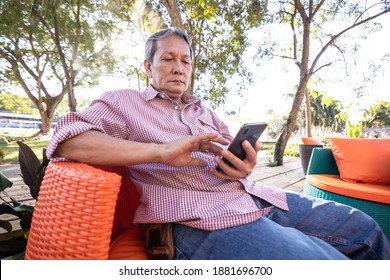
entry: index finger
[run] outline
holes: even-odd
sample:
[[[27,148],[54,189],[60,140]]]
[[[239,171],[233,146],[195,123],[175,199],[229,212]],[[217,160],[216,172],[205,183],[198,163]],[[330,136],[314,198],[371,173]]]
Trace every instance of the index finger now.
[[[220,134],[214,133],[202,133],[194,136],[193,140],[198,143],[198,142],[202,142],[204,143],[210,141],[222,144],[222,145],[226,145],[229,144],[229,141],[219,135]]]

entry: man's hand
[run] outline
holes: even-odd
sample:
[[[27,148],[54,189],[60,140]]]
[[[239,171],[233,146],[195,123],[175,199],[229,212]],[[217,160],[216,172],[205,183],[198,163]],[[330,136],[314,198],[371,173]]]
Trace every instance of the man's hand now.
[[[248,141],[243,141],[242,145],[246,153],[246,159],[242,160],[234,155],[228,150],[225,150],[220,154],[235,166],[233,167],[230,166],[223,161],[220,156],[216,156],[215,160],[217,164],[223,171],[218,171],[214,168],[211,169],[212,173],[218,177],[223,179],[234,180],[246,177],[250,173],[251,173],[253,169],[257,163],[257,154],[260,149],[260,146],[258,142],[256,142],[254,149]]]
[[[223,148],[219,145],[215,144],[218,143],[226,146],[229,142],[227,140],[215,133],[204,133],[199,135],[185,137],[176,141],[160,145],[159,149],[160,153],[158,162],[169,165],[179,167],[190,165],[201,166],[206,166],[207,162],[202,159],[193,157],[191,152],[199,151],[203,152],[207,151],[212,153],[216,155],[221,155]]]

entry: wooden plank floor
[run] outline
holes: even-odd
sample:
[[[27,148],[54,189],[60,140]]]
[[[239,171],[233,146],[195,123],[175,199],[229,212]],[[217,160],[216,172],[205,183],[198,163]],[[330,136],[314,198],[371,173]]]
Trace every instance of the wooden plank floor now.
[[[268,166],[268,164],[271,160],[273,156],[269,155],[264,151],[259,153],[258,162],[252,173],[249,178],[250,180],[258,182],[260,184],[266,185],[270,185],[291,191],[298,192],[302,193],[305,177],[301,165],[300,158],[296,157],[284,157],[284,163],[282,166],[272,167]]]
[[[267,166],[273,157],[266,151],[260,151],[258,158],[258,163],[249,178],[253,181],[255,181],[263,185],[270,185],[292,191],[297,192],[302,192],[305,177],[302,169],[300,159],[292,157],[284,157],[284,166],[272,167]],[[35,202],[30,195],[28,187],[25,185],[20,174],[20,170],[18,165],[0,165],[0,170],[5,176],[7,178],[15,184],[12,187],[6,190],[8,194],[16,198],[20,202],[30,205],[34,205]],[[15,232],[20,229],[19,220],[14,215],[6,215],[0,215],[1,219],[10,221]],[[0,228],[0,241],[9,236],[4,229]],[[2,192],[1,195],[1,203],[8,202],[11,200]]]

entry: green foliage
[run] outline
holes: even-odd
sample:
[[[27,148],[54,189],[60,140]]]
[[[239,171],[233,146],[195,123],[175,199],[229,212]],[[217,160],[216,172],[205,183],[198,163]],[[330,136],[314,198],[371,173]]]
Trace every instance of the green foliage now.
[[[14,113],[21,113],[35,115],[39,116],[39,113],[36,107],[31,101],[29,98],[9,93],[2,92],[0,95],[0,110],[8,111]]]
[[[260,150],[273,150],[275,148],[275,144],[274,143],[270,144],[272,143],[263,143],[262,141],[261,145]]]
[[[55,121],[59,119],[70,112],[70,111],[67,100],[62,100],[58,105],[55,112],[53,119]],[[88,107],[90,105],[91,101],[87,99],[78,99],[77,102],[77,111],[81,111]]]
[[[267,166],[270,167],[274,167],[278,166],[277,160],[276,162],[274,159],[268,159]]]
[[[18,159],[20,164],[20,167],[24,183],[29,187],[31,195],[35,200],[38,196],[39,190],[45,169],[48,163],[48,161],[45,155],[45,151],[43,151],[44,158],[42,164],[31,148],[24,143],[20,141],[16,142],[19,146],[19,155]]]
[[[283,154],[285,156],[295,157],[299,157],[298,144],[295,143],[293,144],[288,145]],[[270,143],[266,144],[262,144],[261,149],[262,150],[273,150],[269,153],[273,154],[273,151],[275,147],[275,143]],[[271,167],[275,167],[278,166],[278,162],[273,158],[269,158],[271,159],[268,159],[267,166]]]
[[[362,123],[360,122],[357,124],[356,125],[354,124],[350,121],[348,121],[347,124],[347,134],[349,138],[359,138],[361,134],[362,130]]]
[[[310,99],[310,103],[312,111],[312,122],[313,126],[323,129],[327,128],[331,130],[336,132],[340,132],[344,130],[345,124],[345,120],[342,116],[343,107],[340,101],[334,99],[330,96],[325,95],[324,93],[311,90],[309,94]]]
[[[185,28],[192,37],[195,59],[193,66],[196,72],[194,87],[191,91],[201,98],[210,102],[211,107],[215,108],[223,104],[229,91],[229,83],[234,75],[238,78],[238,89],[237,94],[239,95],[252,83],[252,75],[246,66],[243,61],[243,54],[248,49],[250,41],[248,30],[255,27],[259,26],[263,20],[263,16],[266,10],[268,1],[249,1],[245,0],[231,1],[225,0],[221,1],[217,0],[206,1],[190,0],[180,0],[178,3]],[[164,14],[165,10],[159,3],[155,3],[157,8]],[[168,26],[171,19],[165,18]]]
[[[11,199],[11,203],[6,202],[0,205],[0,214],[9,214],[18,217],[20,220],[20,226],[24,233],[24,237],[17,236],[10,239],[1,241],[0,246],[1,257],[3,258],[7,256],[24,252],[26,247],[28,234],[31,224],[34,207],[32,206],[23,204],[19,202],[11,196],[7,194],[6,189],[12,187],[13,183],[11,182],[0,173],[0,187],[2,192]],[[38,195],[40,186],[48,163],[48,159],[44,159],[41,163],[35,154],[27,145],[22,142],[18,141],[19,149],[19,159],[20,167],[24,183],[27,185],[30,190],[32,198],[36,200]],[[0,220],[0,226],[4,229],[12,236],[12,226],[10,222],[6,220]]]
[[[363,116],[363,127],[368,128],[390,126],[390,101],[378,101],[368,109],[364,111]]]
[[[295,157],[299,157],[299,155],[298,144],[296,143],[292,144],[291,144],[287,146],[284,152],[284,155],[287,156]]]
[[[11,84],[21,86],[42,116],[42,132],[48,132],[55,109],[59,102],[68,94],[71,111],[76,109],[74,90],[75,86],[95,84],[103,72],[109,72],[116,61],[112,54],[111,41],[117,27],[106,5],[106,1],[101,0],[93,1],[89,0],[77,1],[38,1],[24,0],[20,1],[4,0],[0,6],[0,59],[2,71],[0,71],[0,81],[7,81],[8,88]]]
[[[12,186],[14,184],[10,181],[0,172],[1,177],[0,178],[0,190],[3,191],[8,188]]]
[[[377,24],[373,21],[389,12],[384,1],[368,6],[366,2],[355,1],[303,1],[290,0],[286,1],[279,1],[273,5],[269,5],[270,11],[268,15],[271,22],[275,23],[270,29],[262,33],[269,34],[269,38],[264,38],[257,56],[262,59],[266,53],[269,58],[282,58],[287,59],[297,66],[300,72],[297,81],[297,88],[291,110],[286,125],[277,141],[274,156],[279,164],[283,164],[283,151],[298,119],[302,103],[309,87],[309,82],[315,82],[320,81],[320,70],[333,66],[339,61],[348,61],[346,57],[354,54],[358,44],[356,37],[364,38],[370,32],[377,30]],[[280,22],[291,30],[291,40],[288,46],[275,41],[275,33],[271,28],[276,26]],[[357,34],[351,30],[358,31],[363,31]],[[335,25],[335,22],[344,23]],[[352,39],[348,35],[354,36]]]
[[[0,159],[3,160],[5,155],[5,153],[3,149],[1,147],[0,150]]]

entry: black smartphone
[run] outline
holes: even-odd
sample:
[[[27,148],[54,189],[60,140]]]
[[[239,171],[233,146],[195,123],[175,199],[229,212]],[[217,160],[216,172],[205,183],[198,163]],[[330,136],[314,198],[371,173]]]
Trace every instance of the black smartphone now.
[[[256,142],[267,127],[267,123],[263,122],[256,122],[254,123],[247,123],[242,125],[239,130],[232,142],[230,144],[228,148],[229,151],[242,160],[244,160],[246,156],[246,153],[242,146],[242,142],[247,139],[253,148]],[[230,166],[235,167],[228,160],[222,157],[222,160]],[[218,166],[216,168],[219,172],[222,169]]]

